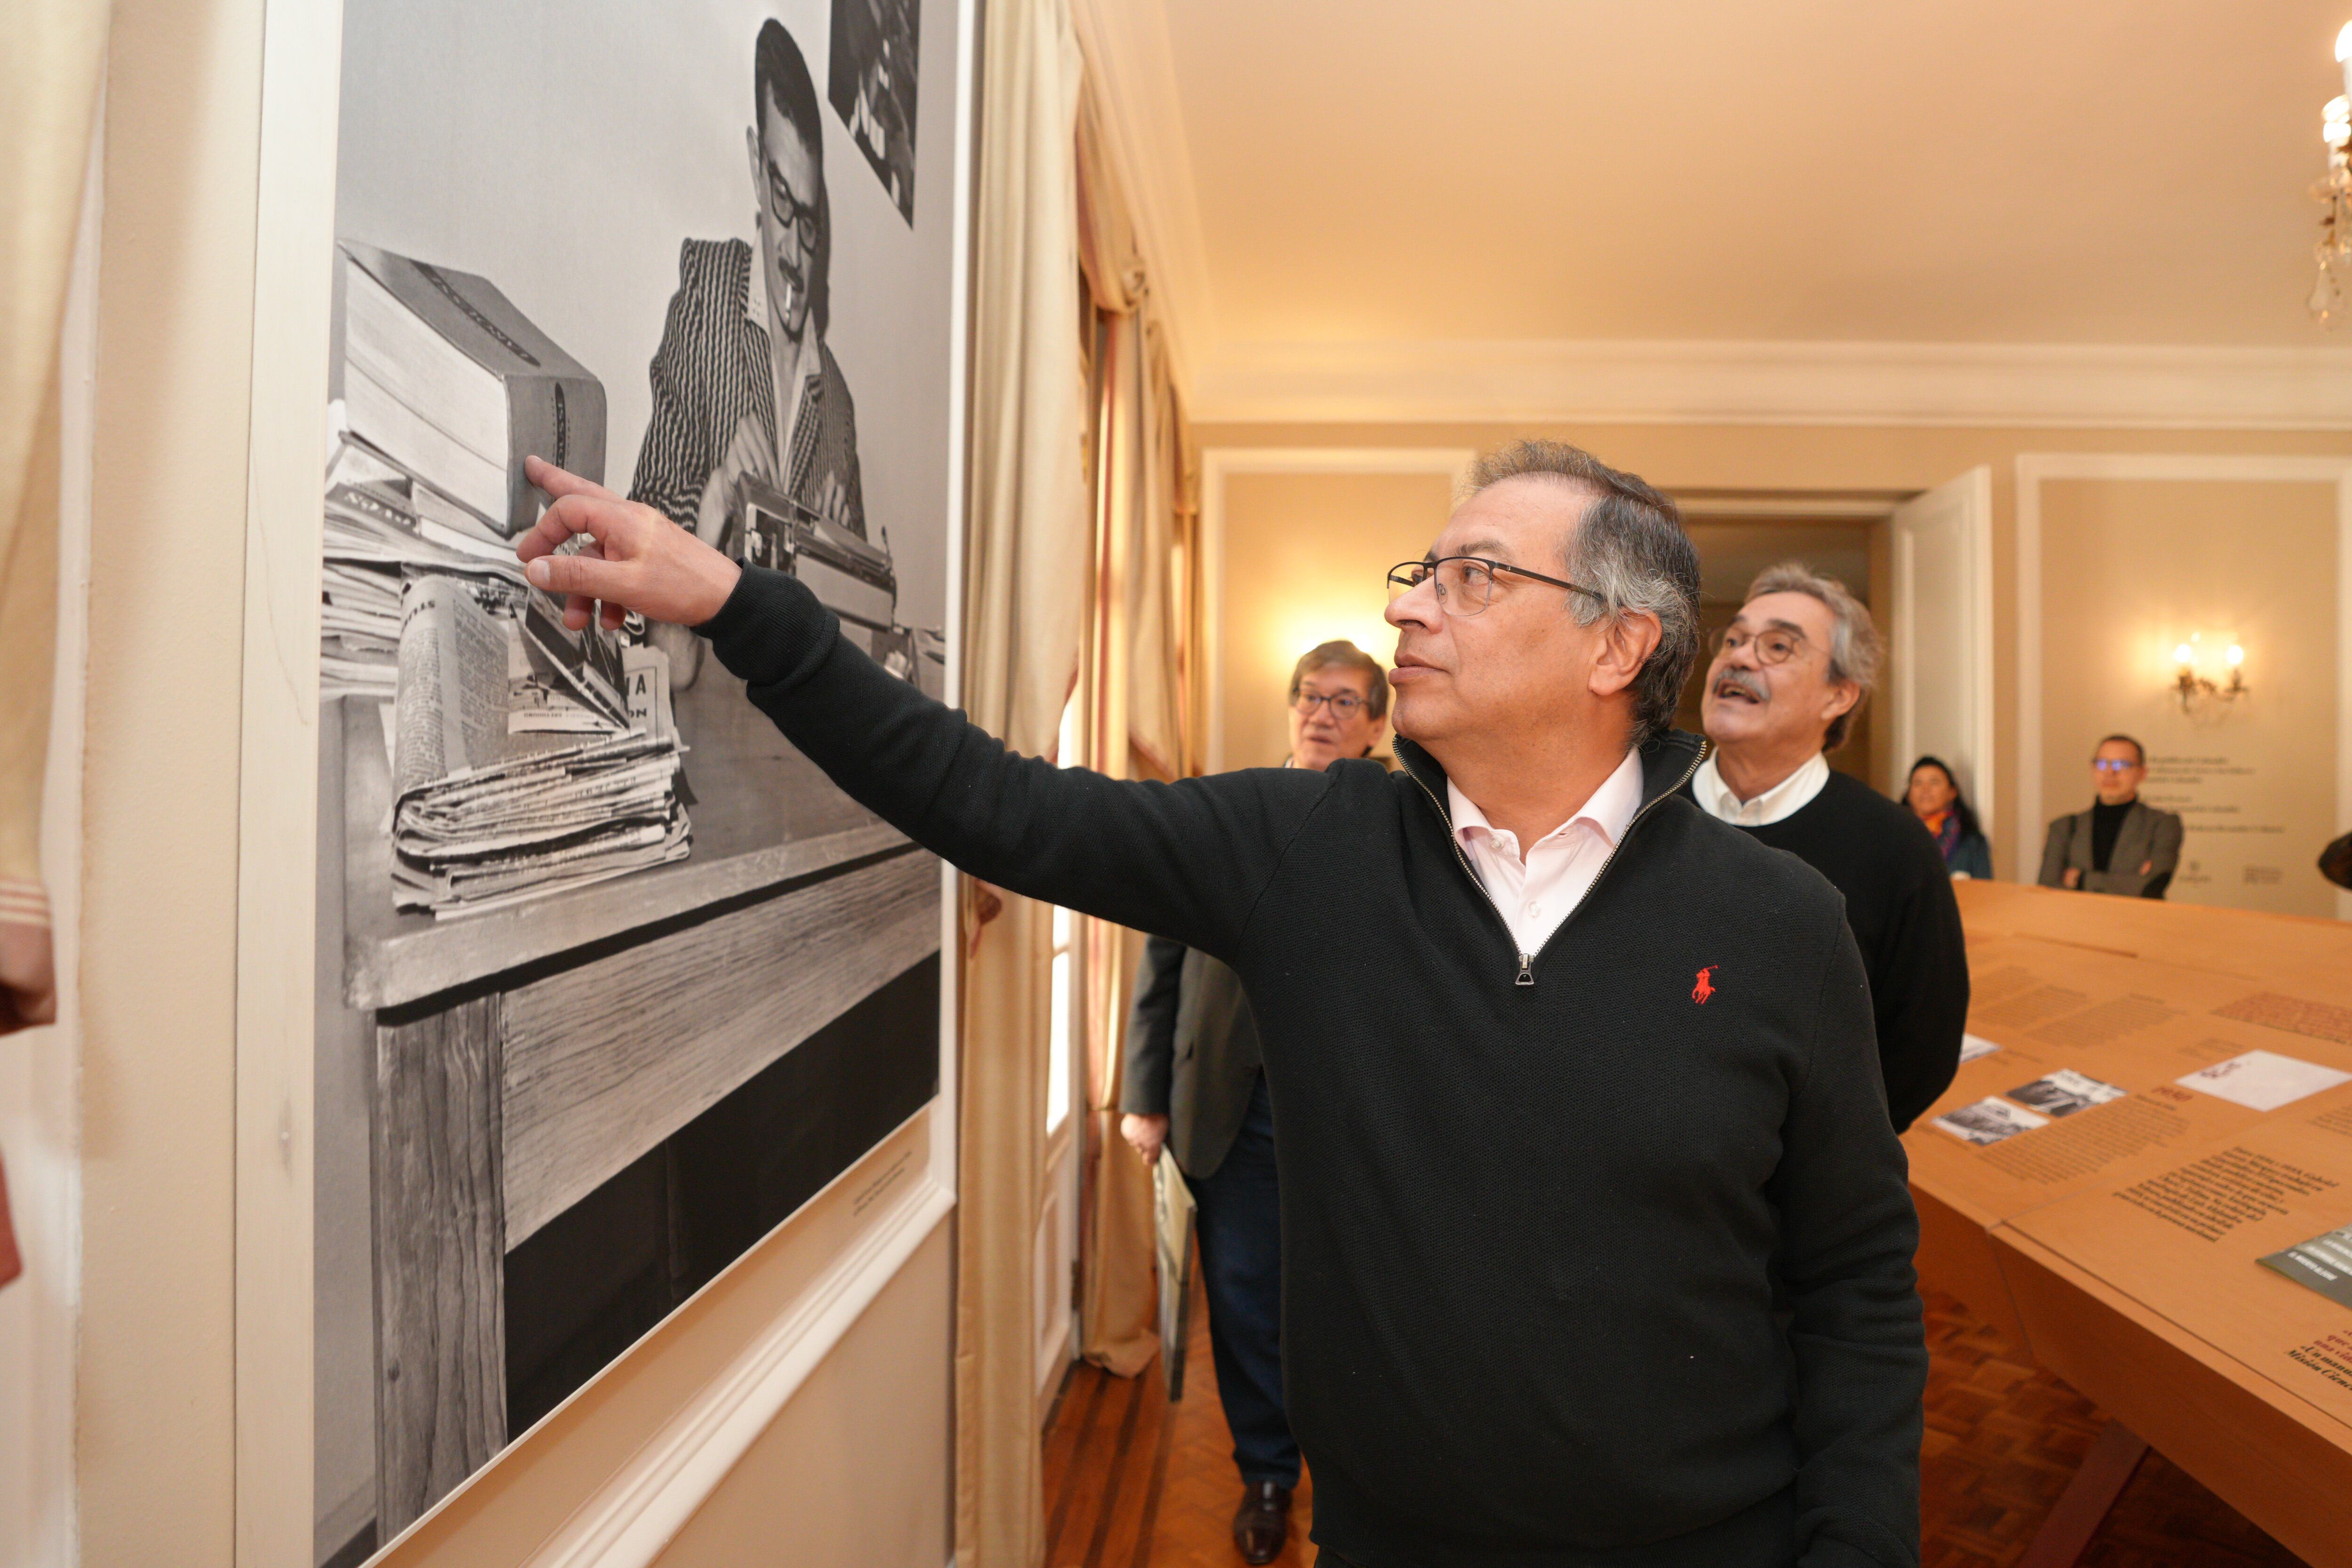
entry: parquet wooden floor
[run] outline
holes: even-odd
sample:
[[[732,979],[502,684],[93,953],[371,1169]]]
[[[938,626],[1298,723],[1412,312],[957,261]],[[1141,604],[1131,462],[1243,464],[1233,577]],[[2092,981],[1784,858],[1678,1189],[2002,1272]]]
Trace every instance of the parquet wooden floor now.
[[[1195,1299],[1186,1398],[1171,1406],[1158,1366],[1129,1381],[1083,1364],[1073,1371],[1056,1405],[1045,1441],[1048,1568],[1236,1568],[1228,1523],[1239,1495],[1205,1331],[1205,1306]],[[1948,1296],[1927,1300],[1931,1363],[1922,1459],[1923,1568],[2010,1568],[2022,1553],[2107,1418],[2061,1383],[2022,1363],[2001,1337]],[[2159,1455],[2151,1452],[2082,1560],[2082,1568],[2301,1568],[2300,1561]],[[1295,1568],[1313,1563],[1311,1479],[1298,1489],[1291,1543],[1278,1562]]]

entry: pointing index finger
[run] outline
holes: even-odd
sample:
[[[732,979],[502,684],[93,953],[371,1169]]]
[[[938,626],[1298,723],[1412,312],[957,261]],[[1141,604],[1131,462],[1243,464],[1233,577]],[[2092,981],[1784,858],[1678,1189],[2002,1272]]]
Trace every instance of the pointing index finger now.
[[[583,495],[609,500],[621,500],[615,493],[594,482],[567,470],[535,455],[525,458],[525,477],[534,486],[555,500],[570,495]]]

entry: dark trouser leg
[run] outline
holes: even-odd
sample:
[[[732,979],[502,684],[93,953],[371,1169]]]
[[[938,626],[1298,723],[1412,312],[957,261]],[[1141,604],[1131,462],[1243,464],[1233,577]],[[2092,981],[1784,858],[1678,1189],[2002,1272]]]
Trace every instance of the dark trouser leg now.
[[[1213,1173],[1192,1183],[1197,1206],[1197,1231],[1220,1397],[1234,1438],[1234,1458],[1244,1484],[1270,1481],[1289,1489],[1299,1479],[1300,1458],[1284,1412],[1280,1353],[1280,1222],[1270,1099],[1261,1072],[1236,1142]]]

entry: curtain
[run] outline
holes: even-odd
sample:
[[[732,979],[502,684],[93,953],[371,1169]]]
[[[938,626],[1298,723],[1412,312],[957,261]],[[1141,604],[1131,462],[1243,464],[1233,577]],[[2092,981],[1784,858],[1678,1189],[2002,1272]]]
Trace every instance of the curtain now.
[[[0,36],[0,1033],[43,1017],[53,1004],[47,903],[38,862],[39,820],[53,672],[56,597],[57,353],[107,34],[108,6],[100,0],[17,0]]]
[[[1081,66],[1066,0],[993,0],[984,8],[979,182],[975,216],[972,447],[962,671],[963,696],[971,719],[1027,755],[1051,752],[1079,655],[1088,526],[1085,470],[1086,412],[1073,148]],[[962,1568],[1034,1568],[1044,1554],[1041,1457],[1035,1403],[1037,1306],[1034,1251],[1041,1210],[1052,929],[1049,909],[966,881],[961,923],[956,1473],[956,1551]]]
[[[1093,569],[1084,679],[1088,765],[1113,776],[1173,778],[1198,766],[1187,740],[1186,660],[1192,491],[1191,451],[1148,275],[1103,132],[1092,91],[1081,100],[1077,142],[1080,245],[1092,330]],[[1090,919],[1083,923],[1086,1081],[1088,1110],[1082,1209],[1081,1294],[1085,1355],[1116,1373],[1139,1373],[1157,1350],[1151,1179],[1118,1134],[1126,1016],[1142,941],[1138,933]]]

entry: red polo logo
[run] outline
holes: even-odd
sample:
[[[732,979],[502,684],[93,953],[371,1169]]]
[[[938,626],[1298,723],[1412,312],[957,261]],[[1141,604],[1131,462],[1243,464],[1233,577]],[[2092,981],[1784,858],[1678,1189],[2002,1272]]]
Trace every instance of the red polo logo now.
[[[1698,971],[1691,996],[1695,1004],[1705,1005],[1716,993],[1711,981],[1711,976],[1719,966],[1711,965]]]

